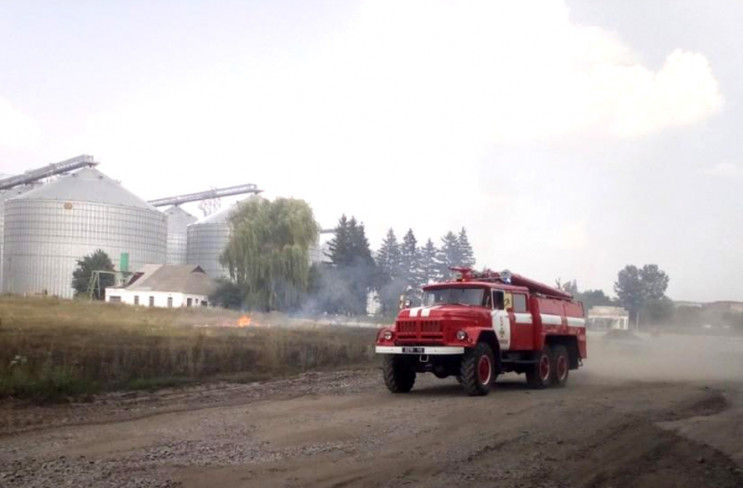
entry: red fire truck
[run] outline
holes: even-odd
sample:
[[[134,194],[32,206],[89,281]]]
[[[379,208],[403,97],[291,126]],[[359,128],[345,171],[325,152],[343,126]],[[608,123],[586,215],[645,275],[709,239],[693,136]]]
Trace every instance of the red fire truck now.
[[[455,375],[469,395],[486,395],[499,374],[507,372],[525,373],[528,386],[535,388],[562,387],[567,383],[569,371],[578,368],[587,356],[583,303],[574,301],[571,294],[510,272],[476,272],[468,268],[451,268],[461,275],[454,281],[428,285],[423,288],[422,306],[401,309],[394,326],[380,329],[376,343],[376,353],[383,355],[383,375],[386,386],[393,393],[409,392],[413,387],[417,373],[431,372],[440,379]]]

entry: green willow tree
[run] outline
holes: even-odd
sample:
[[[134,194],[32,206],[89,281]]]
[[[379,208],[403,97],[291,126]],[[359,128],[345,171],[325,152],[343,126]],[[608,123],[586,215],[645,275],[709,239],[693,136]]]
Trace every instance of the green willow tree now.
[[[245,305],[252,309],[266,310],[291,310],[299,306],[307,291],[309,280],[309,248],[317,242],[319,229],[310,206],[304,200],[281,198],[270,201],[261,197],[252,197],[240,205],[230,218],[231,238],[219,261],[228,269],[231,278],[243,293]]]

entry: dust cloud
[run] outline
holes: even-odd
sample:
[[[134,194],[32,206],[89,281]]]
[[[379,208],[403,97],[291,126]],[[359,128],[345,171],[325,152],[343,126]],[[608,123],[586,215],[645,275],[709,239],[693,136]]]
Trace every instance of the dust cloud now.
[[[635,380],[681,382],[730,382],[743,383],[743,336],[715,336],[662,334],[658,335],[644,334],[629,334],[625,337],[615,337],[601,333],[589,333],[588,342],[588,356],[580,373],[613,380]]]

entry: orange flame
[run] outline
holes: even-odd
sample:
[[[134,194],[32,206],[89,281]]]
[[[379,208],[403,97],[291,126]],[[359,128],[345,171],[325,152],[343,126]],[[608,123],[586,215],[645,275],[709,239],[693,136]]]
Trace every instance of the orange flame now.
[[[238,327],[245,327],[250,326],[252,321],[250,316],[246,315],[242,315],[237,322]]]

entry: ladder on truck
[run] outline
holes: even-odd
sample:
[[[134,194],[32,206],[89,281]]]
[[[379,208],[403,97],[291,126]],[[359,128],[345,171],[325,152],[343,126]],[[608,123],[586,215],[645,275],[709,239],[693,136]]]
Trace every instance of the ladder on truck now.
[[[512,273],[508,270],[497,272],[487,269],[481,272],[478,272],[466,267],[450,267],[451,270],[460,273],[460,277],[456,281],[463,282],[474,281],[493,282],[497,282],[510,285],[525,287],[529,289],[530,293],[552,298],[567,300],[572,300],[573,296],[571,294],[540,282],[525,277],[521,275]]]

